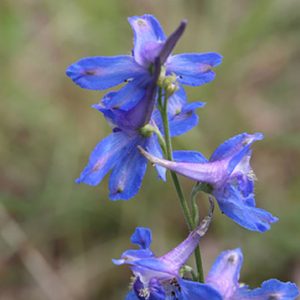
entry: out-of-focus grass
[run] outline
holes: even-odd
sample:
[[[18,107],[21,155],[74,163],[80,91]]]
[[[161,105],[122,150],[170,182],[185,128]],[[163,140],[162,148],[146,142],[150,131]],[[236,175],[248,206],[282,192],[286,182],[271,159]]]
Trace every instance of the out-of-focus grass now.
[[[1,42],[0,53],[1,73],[0,106],[1,204],[10,215],[11,221],[1,221],[0,299],[45,299],[45,294],[26,264],[26,252],[33,248],[42,255],[74,299],[122,299],[127,287],[130,273],[127,269],[114,267],[110,260],[129,247],[129,237],[136,225],[152,227],[154,238],[153,248],[159,255],[177,244],[187,233],[171,182],[166,185],[158,181],[152,168],[148,171],[142,189],[136,198],[127,202],[109,202],[107,195],[107,179],[98,187],[75,185],[74,180],[84,166],[94,145],[110,131],[100,114],[91,109],[90,105],[98,101],[104,93],[80,90],[64,74],[65,67],[82,56],[129,54],[132,44],[132,34],[126,20],[127,16],[148,13],[155,14],[169,34],[183,17],[190,21],[187,30],[175,52],[195,52],[218,51],[224,55],[224,63],[216,69],[217,79],[205,87],[188,89],[189,99],[207,101],[207,106],[200,111],[200,125],[187,135],[176,139],[176,148],[195,149],[209,155],[217,145],[230,136],[243,131],[263,131],[267,139],[254,146],[253,166],[259,179],[256,192],[258,205],[280,217],[280,222],[274,225],[269,233],[261,234],[246,232],[218,213],[211,229],[202,244],[206,272],[217,253],[227,248],[243,247],[245,261],[242,280],[254,285],[269,277],[300,282],[299,240],[300,218],[300,138],[299,127],[300,8],[299,1],[283,1],[259,0],[253,1],[179,0],[157,1],[143,0],[115,1],[36,1],[32,0],[16,1],[3,0],[0,5],[0,30]],[[25,235],[27,242],[14,248],[8,244],[4,234],[6,222],[16,222]],[[186,194],[193,184],[182,178]]]

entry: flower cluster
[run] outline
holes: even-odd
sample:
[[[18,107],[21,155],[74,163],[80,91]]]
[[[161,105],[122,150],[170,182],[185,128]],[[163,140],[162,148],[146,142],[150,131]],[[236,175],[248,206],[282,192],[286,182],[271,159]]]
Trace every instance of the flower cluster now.
[[[102,113],[112,128],[112,133],[98,143],[90,156],[89,161],[76,182],[97,186],[111,170],[109,182],[110,200],[127,200],[136,195],[140,188],[146,171],[148,160],[154,165],[160,179],[166,181],[166,171],[170,169],[190,231],[188,237],[176,247],[165,255],[158,257],[150,250],[151,238],[151,231],[146,228],[138,227],[130,239],[141,248],[125,251],[115,264],[130,264],[134,277],[131,290],[127,295],[126,300],[187,299],[191,300],[212,299],[236,300],[241,299],[295,299],[299,293],[295,284],[282,282],[272,279],[264,282],[261,287],[253,290],[238,283],[243,257],[240,249],[226,251],[220,254],[204,282],[199,280],[202,271],[198,269],[198,277],[192,270],[193,280],[182,277],[191,269],[186,266],[186,262],[198,246],[200,240],[207,230],[212,218],[212,212],[199,224],[195,202],[188,206],[183,197],[176,173],[183,175],[195,181],[197,189],[215,198],[221,211],[239,225],[251,231],[263,232],[269,230],[272,223],[279,220],[270,213],[255,206],[254,187],[255,176],[250,164],[253,143],[264,138],[261,133],[250,134],[246,133],[239,134],[222,143],[207,160],[200,152],[190,151],[172,151],[171,138],[186,133],[198,124],[196,109],[204,106],[203,102],[188,102],[184,86],[199,86],[211,82],[215,76],[213,69],[221,63],[223,57],[217,53],[195,53],[173,54],[173,50],[185,29],[187,22],[183,20],[176,30],[167,37],[156,18],[151,15],[133,16],[128,19],[134,35],[134,43],[132,54],[109,57],[100,56],[83,58],[68,67],[66,73],[76,84],[85,89],[104,90],[123,84],[118,90],[108,92],[93,108]]]

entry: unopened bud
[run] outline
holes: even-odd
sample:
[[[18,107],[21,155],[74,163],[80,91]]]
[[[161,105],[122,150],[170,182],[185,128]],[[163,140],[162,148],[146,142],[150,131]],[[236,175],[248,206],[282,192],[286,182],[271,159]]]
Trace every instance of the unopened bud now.
[[[180,276],[182,277],[187,273],[191,273],[193,270],[193,268],[187,265],[183,265],[185,266],[181,267],[180,272]]]
[[[140,128],[139,131],[141,135],[145,137],[149,137],[151,136],[154,131],[155,133],[155,128],[151,125],[150,124],[146,124],[146,125]]]
[[[165,76],[165,77],[162,83],[162,88],[165,90],[168,97],[175,93],[178,89],[177,79],[175,74],[171,74],[173,75]]]

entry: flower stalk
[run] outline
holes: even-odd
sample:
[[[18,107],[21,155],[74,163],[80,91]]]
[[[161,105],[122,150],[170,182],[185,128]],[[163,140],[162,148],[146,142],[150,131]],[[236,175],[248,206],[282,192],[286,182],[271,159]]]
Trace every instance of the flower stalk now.
[[[172,141],[170,133],[169,123],[168,116],[168,97],[166,91],[165,94],[164,99],[162,99],[162,88],[159,88],[158,97],[158,101],[160,109],[161,117],[162,117],[165,137],[166,152],[166,156],[168,160],[172,161],[173,159]],[[198,224],[192,215],[187,201],[186,200],[178,178],[176,172],[170,171],[173,183],[178,197],[183,214],[189,231],[191,231],[196,228]],[[204,282],[203,267],[200,246],[196,247],[196,248],[194,253],[197,271],[196,279],[200,282]]]

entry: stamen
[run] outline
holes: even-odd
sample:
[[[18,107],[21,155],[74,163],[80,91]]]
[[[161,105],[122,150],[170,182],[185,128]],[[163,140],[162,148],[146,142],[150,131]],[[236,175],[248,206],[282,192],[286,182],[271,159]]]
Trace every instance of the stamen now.
[[[252,181],[256,181],[257,179],[257,178],[253,170],[250,170],[247,175],[248,179]]]
[[[144,289],[140,289],[139,292],[139,296],[145,298],[146,300],[149,299],[150,295],[150,291],[149,288],[142,288]]]

